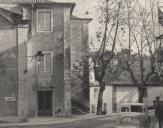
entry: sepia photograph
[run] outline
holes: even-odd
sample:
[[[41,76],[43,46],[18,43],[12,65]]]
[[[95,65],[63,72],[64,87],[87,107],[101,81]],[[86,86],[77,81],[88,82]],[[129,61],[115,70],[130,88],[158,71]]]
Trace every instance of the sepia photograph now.
[[[0,0],[0,128],[163,128],[163,0]]]

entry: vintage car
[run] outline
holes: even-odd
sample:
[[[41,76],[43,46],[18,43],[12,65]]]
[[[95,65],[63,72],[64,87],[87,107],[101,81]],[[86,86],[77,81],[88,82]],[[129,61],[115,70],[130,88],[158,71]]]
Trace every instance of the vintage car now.
[[[148,116],[147,107],[142,103],[122,103],[124,104],[120,104],[118,108],[118,112],[116,121],[116,125],[115,128],[148,128],[149,124],[149,120]]]

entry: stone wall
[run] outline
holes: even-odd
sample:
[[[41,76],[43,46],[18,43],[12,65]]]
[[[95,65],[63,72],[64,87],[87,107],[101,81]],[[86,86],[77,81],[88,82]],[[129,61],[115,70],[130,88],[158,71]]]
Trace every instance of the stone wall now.
[[[79,65],[79,63],[82,63],[83,59],[83,33],[82,31],[83,27],[83,23],[81,21],[75,20],[71,20],[71,74],[73,79],[72,80],[72,97],[77,99],[80,98],[81,98],[82,92],[82,79],[79,78],[81,74],[82,77],[82,71],[80,72],[78,72],[78,69],[76,70],[74,69],[74,65],[78,67],[76,68],[80,68],[83,70],[83,65]]]
[[[72,19],[71,22],[71,68],[72,82],[72,86],[71,90],[72,94],[72,99],[82,104],[88,105],[89,97],[89,75],[88,58],[85,57],[88,55],[89,42],[88,35],[88,21],[86,20]],[[77,70],[74,68],[74,64],[78,68]]]
[[[28,30],[28,26],[19,26],[17,30],[18,44],[18,116],[22,116],[27,115],[28,111],[28,87],[26,83],[27,64],[27,58],[28,60],[26,50],[27,50]]]
[[[12,27],[11,23],[7,20],[4,17],[0,16],[0,116],[13,116],[17,115],[17,101],[16,96],[17,98],[17,43],[16,32],[16,28]]]
[[[37,91],[44,90],[49,90],[53,91],[53,116],[59,110],[57,109],[61,109],[63,115],[70,115],[71,111],[70,82],[69,83],[70,71],[70,18],[70,8],[68,7],[62,7],[54,6],[48,5],[50,6],[39,6],[34,9],[34,14],[32,27],[33,26],[32,30],[32,34],[31,38],[27,41],[27,54],[28,58],[27,65],[27,70],[26,77],[27,75],[28,99],[28,116],[37,116]],[[38,51],[49,51],[53,53],[53,68],[52,74],[38,74],[37,69],[37,63],[35,59],[31,61],[30,55],[31,56],[35,55]],[[37,20],[36,15],[37,17],[37,9],[46,9],[46,8],[51,10],[52,11],[53,23],[53,31],[51,32],[37,32],[36,30]]]
[[[71,6],[62,5],[54,4],[42,4],[38,5],[34,5],[33,8],[29,5],[23,5],[23,7],[28,13],[28,17],[33,16],[30,18],[32,25],[22,25],[14,26],[4,19],[0,17],[0,42],[3,42],[2,47],[0,47],[0,85],[0,89],[4,91],[0,93],[0,110],[0,115],[9,115],[28,116],[37,116],[37,91],[51,90],[53,93],[53,116],[60,108],[63,116],[71,116],[71,80],[71,71],[72,67],[71,62],[75,62],[76,58],[81,59],[83,56],[83,52],[87,51],[88,37],[87,23],[81,22],[76,23],[77,34],[81,34],[80,39],[76,38],[74,33],[71,33],[71,21],[70,17],[71,13]],[[52,74],[38,74],[38,63],[33,56],[39,51],[45,51],[52,52],[53,67],[52,68]],[[53,19],[52,22],[53,31],[49,32],[36,32],[37,20],[37,9],[46,9],[51,10]],[[16,97],[18,100],[11,102],[4,102],[4,97]],[[75,50],[75,54],[71,54],[73,48]],[[72,45],[74,42],[79,44]],[[71,34],[73,34],[74,37],[72,38]],[[74,47],[71,49],[72,46],[76,46]]]
[[[70,49],[71,47],[70,40],[71,42],[70,23],[70,8],[65,7],[64,10],[63,15],[64,13],[64,23],[63,21],[64,25],[64,108],[65,116],[70,116],[71,114],[71,56],[72,58]]]

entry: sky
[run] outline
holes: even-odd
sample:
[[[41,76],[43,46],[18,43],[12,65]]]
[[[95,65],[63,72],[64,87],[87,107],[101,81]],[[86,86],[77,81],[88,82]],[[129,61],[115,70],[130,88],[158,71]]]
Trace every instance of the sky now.
[[[91,40],[96,38],[95,35],[96,37],[96,32],[98,29],[98,25],[97,18],[98,18],[96,13],[96,9],[98,1],[99,0],[74,0],[76,3],[76,7],[75,7],[73,15],[81,17],[86,17],[94,19],[89,23],[89,41],[91,41]],[[95,43],[93,44],[97,45],[99,44]],[[89,14],[87,14],[85,13],[89,12]]]
[[[83,18],[90,18],[94,19],[89,23],[89,40],[90,42],[93,38],[93,40],[95,47],[97,47],[101,44],[97,43],[97,42],[95,38],[96,38],[96,33],[98,29],[98,20],[97,22],[98,16],[96,10],[96,8],[98,4],[98,1],[100,0],[54,0],[52,1],[67,2],[75,2],[76,4],[75,8],[73,12],[73,15]],[[143,4],[144,3],[146,3],[144,2],[149,0],[140,0],[139,2]],[[155,0],[158,1],[159,3],[161,2],[162,4],[161,5],[163,6],[163,0]],[[90,13],[87,13],[88,12]]]
[[[89,23],[89,41],[91,41],[91,39],[95,39],[96,38],[95,35],[96,37],[96,32],[98,29],[97,25],[98,27],[97,18],[98,18],[96,12],[96,8],[98,4],[98,1],[100,0],[53,0],[51,1],[60,2],[75,2],[76,4],[75,9],[74,7],[73,15],[74,15],[81,18],[90,18],[94,19]],[[89,12],[89,14],[86,13]]]

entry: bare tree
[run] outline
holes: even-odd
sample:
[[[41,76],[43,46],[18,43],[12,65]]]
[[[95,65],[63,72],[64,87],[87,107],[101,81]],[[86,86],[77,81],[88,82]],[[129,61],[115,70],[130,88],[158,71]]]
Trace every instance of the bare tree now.
[[[99,6],[99,9],[101,13],[100,19],[102,19],[101,25],[102,24],[103,24],[104,32],[100,32],[102,31],[97,32],[97,37],[100,42],[100,47],[95,56],[93,60],[94,60],[94,64],[95,78],[99,83],[99,87],[100,87],[98,96],[97,109],[97,114],[102,114],[103,95],[103,93],[105,89],[105,83],[103,79],[105,75],[108,64],[110,63],[114,56],[114,53],[117,40],[119,27],[121,24],[121,16],[122,0],[102,0],[101,2],[103,3],[102,6]],[[109,51],[107,48],[108,45],[111,46]],[[102,38],[102,39],[99,38],[103,37]]]
[[[154,18],[156,15],[156,10],[157,10],[156,6],[156,2],[153,0],[146,2],[143,6],[142,2],[141,4],[137,1],[130,1],[126,0],[125,2],[126,6],[126,26],[124,26],[128,28],[126,35],[127,37],[128,35],[128,48],[127,57],[124,62],[121,66],[121,68],[129,72],[131,79],[133,82],[138,88],[139,95],[138,100],[139,102],[143,102],[143,89],[150,75],[155,74],[159,75],[158,74],[155,70],[156,69],[156,65],[154,55],[155,50],[157,49],[156,46],[157,45],[155,39],[156,35],[158,35],[158,23]],[[150,61],[151,71],[149,74],[145,74],[145,70],[150,70],[145,68],[145,62],[144,57],[149,56]],[[135,64],[135,60],[139,62],[139,67],[138,65],[140,77],[137,77],[135,73],[134,72],[134,68],[131,67]],[[134,48],[134,55],[138,55],[136,56],[131,55],[132,48],[133,50]]]

